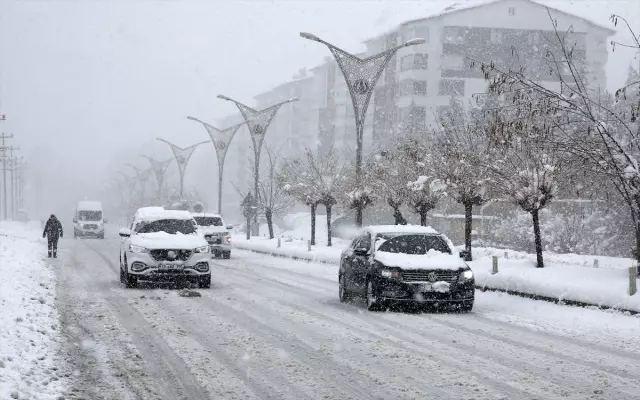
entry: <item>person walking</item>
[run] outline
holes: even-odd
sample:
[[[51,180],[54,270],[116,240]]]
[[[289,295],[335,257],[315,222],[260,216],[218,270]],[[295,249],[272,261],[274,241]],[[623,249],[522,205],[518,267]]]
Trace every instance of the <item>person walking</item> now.
[[[53,213],[46,222],[43,233],[43,238],[47,237],[48,245],[48,257],[57,258],[57,247],[59,238],[63,237],[63,231],[62,226],[60,222]]]

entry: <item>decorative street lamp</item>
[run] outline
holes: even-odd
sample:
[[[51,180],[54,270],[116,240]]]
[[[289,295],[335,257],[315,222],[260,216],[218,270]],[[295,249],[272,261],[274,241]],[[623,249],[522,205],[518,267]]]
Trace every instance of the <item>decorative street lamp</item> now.
[[[167,143],[171,148],[174,154],[174,156],[178,165],[180,177],[180,200],[183,200],[184,179],[184,175],[186,167],[196,147],[200,145],[208,142],[209,141],[204,141],[193,145],[186,148],[182,148],[171,143],[161,138],[157,138],[157,140]]]
[[[218,98],[235,103],[242,115],[249,129],[253,144],[254,158],[254,194],[256,203],[258,203],[259,195],[259,166],[261,147],[268,128],[275,115],[282,105],[300,100],[295,97],[271,106],[260,111],[254,109],[223,95],[217,95]],[[254,231],[256,236],[259,228],[257,222],[257,212],[254,218]]]
[[[200,123],[205,127],[210,136],[216,151],[219,169],[218,186],[218,214],[222,214],[222,197],[223,175],[224,162],[228,148],[235,134],[244,123],[238,124],[234,126],[221,130],[212,126],[194,117],[189,116],[186,118]]]
[[[129,176],[123,172],[119,171],[119,175],[120,174],[123,176],[124,180],[124,184],[125,184],[128,190],[129,207],[133,205],[133,195],[137,181],[134,177]]]
[[[141,204],[144,204],[144,199],[146,184],[149,178],[152,171],[152,169],[141,170],[137,167],[131,164],[125,164],[128,166],[132,168],[135,172],[140,184],[140,188]]]
[[[157,196],[158,200],[162,200],[162,188],[165,176],[166,171],[170,163],[174,159],[170,159],[163,161],[158,161],[151,157],[144,155],[140,155],[146,159],[150,162],[153,171],[156,177],[158,186],[158,191]]]
[[[356,185],[360,186],[362,182],[362,169],[363,135],[366,113],[375,86],[385,67],[398,50],[402,48],[425,43],[425,39],[415,38],[401,45],[363,59],[347,52],[331,44],[310,33],[301,32],[300,36],[306,39],[318,42],[327,46],[333,55],[343,75],[348,86],[354,110],[356,129]],[[356,210],[356,223],[358,227],[362,227],[362,202],[358,203]]]

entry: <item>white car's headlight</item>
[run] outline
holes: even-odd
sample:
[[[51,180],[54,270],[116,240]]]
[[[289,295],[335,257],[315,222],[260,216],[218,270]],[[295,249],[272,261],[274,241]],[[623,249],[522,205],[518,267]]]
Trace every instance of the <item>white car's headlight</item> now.
[[[224,239],[226,243],[230,244],[232,239],[231,240],[231,236],[226,236]]]
[[[129,251],[133,253],[147,253],[149,250],[146,248],[139,246],[133,245],[129,245]]]
[[[462,271],[459,276],[459,282],[464,282],[470,280],[474,277],[474,275],[471,269],[467,269],[467,270]]]
[[[206,246],[199,247],[193,250],[195,251],[193,252],[198,253],[209,253],[210,251],[210,249],[208,245]]]

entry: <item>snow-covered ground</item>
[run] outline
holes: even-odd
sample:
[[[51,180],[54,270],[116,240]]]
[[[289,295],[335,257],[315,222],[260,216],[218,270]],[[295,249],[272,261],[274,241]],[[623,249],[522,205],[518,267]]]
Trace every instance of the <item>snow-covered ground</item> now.
[[[42,240],[40,227],[38,223],[28,225],[15,222],[0,222],[0,399],[57,399],[65,391],[66,381],[63,370],[60,366],[56,350],[61,337],[59,320],[55,302],[55,292],[56,288],[54,264],[46,262],[46,243]]]
[[[535,255],[511,251],[505,256],[505,250],[489,248],[474,248],[473,253],[473,261],[468,263],[475,273],[477,285],[485,288],[504,290],[579,302],[640,312],[640,292],[631,297],[628,293],[628,268],[633,265],[633,260],[622,258],[585,256],[572,254],[559,254],[545,253],[545,269],[535,268]],[[283,237],[278,248],[278,240],[261,237],[252,237],[248,242],[244,236],[239,235],[233,236],[233,245],[237,248],[311,261],[338,264],[342,250],[348,246],[350,241],[334,238],[332,247],[326,247],[326,238],[321,240],[309,251],[303,228],[297,228],[298,236]],[[491,275],[492,259],[494,255],[499,257],[499,274]],[[593,266],[596,259],[598,260],[597,268]]]

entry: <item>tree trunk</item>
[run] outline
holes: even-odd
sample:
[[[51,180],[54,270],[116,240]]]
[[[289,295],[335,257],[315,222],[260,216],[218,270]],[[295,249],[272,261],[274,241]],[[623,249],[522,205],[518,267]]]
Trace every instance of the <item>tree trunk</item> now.
[[[399,208],[400,207],[393,207],[394,210],[393,217],[394,215],[395,225],[406,225],[407,223],[406,219],[403,216]]]
[[[420,220],[421,226],[427,226],[427,216],[428,210],[427,212],[426,208],[421,208],[420,211]]]
[[[251,232],[251,217],[247,217],[246,220],[246,239],[249,240],[250,240]]]
[[[537,261],[537,268],[544,268],[543,256],[542,249],[542,243],[540,230],[539,219],[539,210],[535,210],[531,212],[532,215],[534,228],[535,246]]]
[[[472,261],[471,253],[471,249],[472,245],[471,246],[472,224],[472,207],[473,207],[471,203],[464,203],[465,213],[465,250],[469,253],[465,260],[466,261]]]
[[[311,209],[311,237],[310,241],[311,245],[315,245],[315,238],[316,218],[316,211],[317,205],[313,203],[310,207]]]
[[[356,208],[356,214],[355,218],[356,226],[359,228],[361,228],[363,224],[363,209],[362,204],[358,204]]]
[[[265,216],[268,227],[269,234],[269,238],[271,239],[275,238],[274,237],[272,214],[272,210],[268,207],[265,211]]]
[[[331,204],[326,206],[327,226],[327,246],[332,246],[332,229],[331,222],[332,208]]]
[[[634,250],[634,257],[640,264],[640,221],[635,224],[635,226],[636,248]]]

